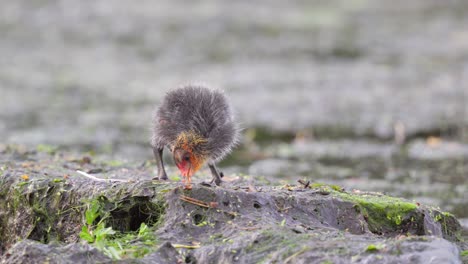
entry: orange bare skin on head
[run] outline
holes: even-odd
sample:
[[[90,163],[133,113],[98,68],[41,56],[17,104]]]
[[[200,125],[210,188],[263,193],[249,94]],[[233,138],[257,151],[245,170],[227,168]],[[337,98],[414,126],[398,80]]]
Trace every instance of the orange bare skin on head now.
[[[183,177],[182,181],[185,183],[185,189],[191,189],[191,178],[194,173],[199,170],[206,160],[206,155],[200,148],[201,145],[206,143],[206,139],[205,139],[192,131],[180,133],[175,142],[173,146],[173,155],[176,165],[181,173]]]

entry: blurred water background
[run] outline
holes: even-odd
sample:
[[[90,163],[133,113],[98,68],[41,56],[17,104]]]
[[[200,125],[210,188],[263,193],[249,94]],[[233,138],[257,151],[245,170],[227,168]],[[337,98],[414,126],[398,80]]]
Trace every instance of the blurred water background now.
[[[468,190],[468,1],[458,0],[369,1],[363,0],[299,1],[121,1],[22,0],[0,2],[0,145],[19,144],[29,148],[51,148],[137,163],[153,160],[149,143],[151,114],[167,90],[190,82],[200,82],[223,89],[231,99],[238,119],[244,129],[242,143],[231,157],[221,164],[227,175],[250,174],[260,182],[277,183],[294,183],[299,179],[340,185],[344,188],[383,192],[438,206],[453,213],[468,224]]]

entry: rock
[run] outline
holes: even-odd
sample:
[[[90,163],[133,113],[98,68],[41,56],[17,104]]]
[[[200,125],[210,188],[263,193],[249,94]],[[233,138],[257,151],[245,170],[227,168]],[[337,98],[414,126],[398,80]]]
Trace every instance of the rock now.
[[[338,186],[311,184],[307,189],[302,185],[258,186],[249,179],[241,178],[225,183],[220,187],[211,187],[195,184],[192,190],[184,190],[179,182],[151,182],[151,169],[121,164],[115,168],[108,165],[79,162],[83,159],[72,159],[58,153],[48,155],[26,152],[27,159],[12,159],[19,154],[10,149],[0,153],[0,159],[9,161],[2,167],[0,175],[0,232],[3,263],[22,262],[86,263],[112,260],[127,263],[179,262],[194,263],[258,263],[300,263],[321,262],[346,263],[352,260],[357,263],[397,263],[401,262],[426,263],[433,261],[460,263],[459,248],[465,247],[461,241],[461,226],[453,215],[418,203],[377,193],[354,191],[349,193]],[[73,166],[85,166],[88,170],[98,166],[113,177],[130,180],[126,182],[93,181],[74,172]]]
[[[433,263],[462,263],[459,259],[459,248],[445,240],[438,238],[430,237],[428,238],[417,238],[399,241],[395,243],[390,243],[382,246],[382,250],[385,250],[387,254],[383,257],[379,252],[374,252],[365,256],[355,258],[356,263]]]
[[[170,242],[164,242],[157,250],[156,252],[149,254],[137,262],[140,263],[149,263],[147,264],[154,263],[177,263],[179,259],[180,259],[179,254],[175,248],[174,248]]]
[[[72,243],[67,245],[51,244],[44,244],[33,240],[25,239],[12,246],[0,259],[2,263],[43,263],[60,264],[64,263],[71,264],[86,263],[109,262],[111,259],[93,247],[87,244]]]
[[[245,171],[252,175],[268,175],[285,181],[296,182],[298,176],[311,181],[340,185],[350,190],[354,189],[369,190],[387,193],[431,204],[440,206],[460,217],[468,217],[468,211],[464,209],[468,205],[466,173],[468,166],[466,159],[466,144],[459,142],[437,137],[429,137],[424,140],[418,139],[412,139],[401,145],[367,139],[344,139],[328,140],[298,137],[289,139],[289,143],[273,143],[251,151],[256,154],[244,158],[251,160],[256,157],[262,158],[251,162],[249,169]]]

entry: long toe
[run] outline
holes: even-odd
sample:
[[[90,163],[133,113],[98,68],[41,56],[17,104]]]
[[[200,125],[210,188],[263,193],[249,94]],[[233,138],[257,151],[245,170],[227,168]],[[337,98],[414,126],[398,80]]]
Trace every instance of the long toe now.
[[[220,186],[222,182],[221,178],[215,178],[214,181],[217,186]]]
[[[155,176],[152,180],[165,180],[163,181],[168,180],[168,178],[166,174],[162,174],[164,175]]]
[[[203,182],[200,183],[200,185],[208,187],[213,187],[213,184],[212,183],[203,181]]]

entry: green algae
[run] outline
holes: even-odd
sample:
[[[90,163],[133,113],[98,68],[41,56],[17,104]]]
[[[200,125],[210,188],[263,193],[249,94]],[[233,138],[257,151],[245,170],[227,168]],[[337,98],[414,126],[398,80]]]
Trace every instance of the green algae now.
[[[119,160],[106,160],[108,161],[104,161],[103,164],[110,167],[119,167],[125,164],[125,163]]]
[[[376,233],[381,233],[395,231],[406,221],[414,221],[414,213],[418,206],[417,204],[407,201],[403,199],[374,193],[358,193],[352,194],[345,192],[340,192],[332,190],[333,194],[337,197],[350,202],[356,204],[356,208],[361,213],[368,224],[370,231]]]
[[[37,144],[36,150],[39,152],[44,152],[49,154],[52,155],[56,153],[58,149],[58,147],[51,145],[43,144],[39,144],[38,146]]]
[[[463,239],[461,236],[461,230],[454,230],[453,227],[459,225],[459,223],[457,223],[455,219],[456,219],[454,215],[448,212],[440,212],[432,208],[430,214],[434,221],[435,222],[440,224],[441,230],[444,236],[444,237],[448,237],[454,239],[454,240],[463,241]]]
[[[337,185],[333,185],[318,183],[311,183],[310,187],[319,189],[324,193],[331,194],[335,197],[354,204],[357,211],[362,214],[368,225],[371,232],[377,233],[381,233],[397,231],[402,225],[405,222],[411,222],[415,221],[415,217],[420,217],[414,214],[418,206],[416,203],[405,200],[405,199],[388,196],[377,193],[353,193],[345,192],[343,188]]]
[[[344,188],[338,185],[329,184],[321,183],[312,183],[308,186],[310,186],[310,188],[315,188],[326,189],[327,187],[332,189],[333,190],[341,192],[345,189]]]
[[[64,213],[59,206],[63,198],[67,195],[66,190],[66,185],[52,181],[38,180],[31,180],[27,182],[20,182],[12,188],[10,194],[12,203],[10,209],[13,214],[21,214],[29,217],[32,221],[31,225],[27,234],[27,238],[36,240],[46,244],[52,241],[60,241],[65,234],[58,231],[56,227],[68,219],[74,213],[71,211]]]
[[[97,199],[93,199],[87,206],[87,210],[85,212],[85,222],[80,233],[80,238],[85,241],[91,244],[106,255],[113,259],[117,260],[131,257],[136,258],[140,258],[155,250],[155,246],[158,244],[158,240],[154,233],[156,225],[151,228],[144,222],[142,222],[137,230],[133,231],[116,231],[105,222],[112,217],[110,211],[105,209],[106,200],[99,196]]]
[[[371,244],[367,246],[365,250],[367,252],[375,252],[379,251],[384,248],[384,245],[381,245]]]
[[[6,203],[0,203],[0,209],[15,217],[11,219],[5,218],[0,221],[0,236],[8,238],[0,242],[0,248],[7,248],[20,239],[30,239],[47,244],[54,241],[61,242],[70,242],[75,240],[80,230],[86,230],[90,233],[96,232],[104,237],[112,232],[112,239],[106,239],[108,243],[119,247],[120,257],[130,254],[134,257],[140,257],[148,253],[154,244],[149,242],[155,240],[152,231],[156,230],[163,217],[166,205],[163,192],[158,194],[158,190],[166,190],[167,186],[150,184],[137,186],[133,189],[121,188],[114,188],[103,190],[97,198],[92,187],[82,195],[96,197],[83,199],[81,195],[74,191],[75,187],[65,179],[59,178],[46,179],[42,178],[31,178],[24,182],[17,177],[1,177],[0,196]],[[90,219],[90,211],[85,208],[94,200],[99,201],[99,206],[92,211],[98,221],[102,221],[103,225],[94,227],[90,223],[96,219],[88,220],[86,227],[81,228],[79,224],[80,219]],[[125,246],[125,241],[134,241],[132,245]],[[106,254],[111,255],[112,251],[103,250]],[[146,192],[147,196],[142,196],[141,192]],[[14,222],[15,218],[20,220]],[[138,245],[140,242],[143,246]]]

